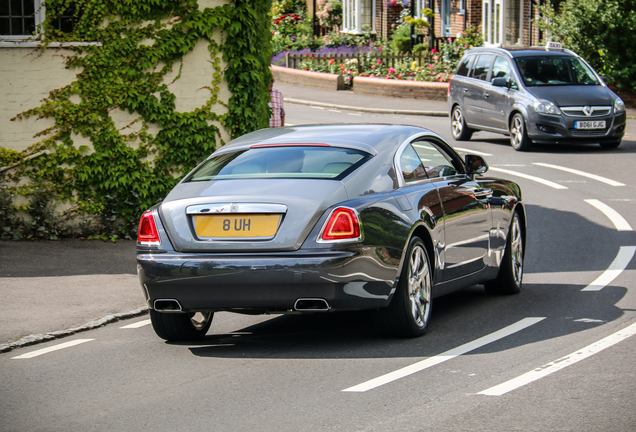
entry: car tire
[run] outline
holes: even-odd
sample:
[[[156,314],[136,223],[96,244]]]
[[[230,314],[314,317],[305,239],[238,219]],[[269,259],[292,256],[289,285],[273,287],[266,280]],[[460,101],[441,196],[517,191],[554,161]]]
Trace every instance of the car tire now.
[[[455,106],[452,111],[451,116],[451,128],[452,134],[454,139],[458,141],[465,141],[470,140],[474,131],[467,126],[464,119],[462,110],[459,106]]]
[[[155,332],[159,337],[168,341],[190,341],[203,339],[210,327],[213,317],[213,312],[181,313],[163,313],[150,309],[150,316],[151,322]]]
[[[608,142],[600,143],[600,146],[604,149],[614,149],[619,147],[622,141],[621,139],[621,141],[613,142]]]
[[[503,258],[501,262],[497,278],[484,284],[487,292],[494,295],[506,295],[520,293],[523,275],[523,265],[525,252],[521,220],[519,214],[515,211],[513,215],[508,234]]]
[[[419,237],[413,237],[409,243],[407,254],[399,280],[397,289],[389,306],[382,310],[385,326],[392,335],[399,337],[418,337],[423,335],[430,318],[432,303],[432,277],[430,261],[425,245]]]
[[[532,146],[532,142],[527,134],[526,124],[523,115],[517,112],[513,117],[510,126],[510,142],[512,147],[517,151],[528,151]]]

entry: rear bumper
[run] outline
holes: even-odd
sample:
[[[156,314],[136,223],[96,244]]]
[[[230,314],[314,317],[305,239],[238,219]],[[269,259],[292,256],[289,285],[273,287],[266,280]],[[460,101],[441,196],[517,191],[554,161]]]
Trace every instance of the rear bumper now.
[[[296,300],[304,298],[325,299],[332,310],[370,309],[387,306],[399,273],[399,258],[388,256],[401,251],[389,251],[383,248],[361,248],[356,250],[336,251],[318,250],[279,254],[191,254],[174,252],[158,253],[138,252],[137,258],[139,278],[149,307],[153,308],[156,299],[173,299],[178,301],[184,311],[204,310],[264,313],[293,311]]]

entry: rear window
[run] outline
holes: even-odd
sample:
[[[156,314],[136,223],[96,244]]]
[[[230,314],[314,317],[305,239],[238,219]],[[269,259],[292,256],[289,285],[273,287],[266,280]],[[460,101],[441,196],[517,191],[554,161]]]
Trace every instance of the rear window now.
[[[343,178],[362,164],[372,156],[368,153],[357,150],[326,146],[269,146],[252,148],[235,152],[219,154],[207,160],[186,178],[186,182],[232,179],[268,178],[286,178],[339,179]]]
[[[466,56],[460,63],[457,69],[456,74],[456,75],[463,76],[468,76],[473,59],[474,60],[475,56]]]

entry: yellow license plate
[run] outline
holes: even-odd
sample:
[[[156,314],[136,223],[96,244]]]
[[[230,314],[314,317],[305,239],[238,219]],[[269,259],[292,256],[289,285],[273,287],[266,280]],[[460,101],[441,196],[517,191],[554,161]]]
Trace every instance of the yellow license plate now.
[[[220,238],[263,238],[272,237],[275,235],[279,225],[281,216],[277,214],[259,214],[257,215],[197,215],[194,217],[195,227],[197,235],[201,237]]]

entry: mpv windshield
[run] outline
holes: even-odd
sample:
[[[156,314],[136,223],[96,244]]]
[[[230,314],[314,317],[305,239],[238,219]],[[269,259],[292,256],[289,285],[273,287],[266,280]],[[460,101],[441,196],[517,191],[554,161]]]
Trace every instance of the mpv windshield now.
[[[188,176],[184,181],[202,181],[232,179],[272,178],[309,178],[340,179],[347,175],[370,158],[370,154],[357,150],[333,147],[325,145],[279,146],[255,146],[249,149],[217,155],[207,160]]]
[[[576,57],[536,56],[530,57],[520,57],[515,59],[518,68],[524,83],[526,87],[539,86],[572,85],[600,85],[593,71],[582,61]]]

